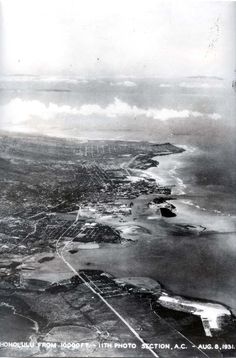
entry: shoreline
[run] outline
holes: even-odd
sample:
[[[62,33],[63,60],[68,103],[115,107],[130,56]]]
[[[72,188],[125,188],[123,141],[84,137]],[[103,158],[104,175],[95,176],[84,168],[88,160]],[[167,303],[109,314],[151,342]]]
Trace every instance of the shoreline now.
[[[195,245],[194,240],[200,240],[203,244],[202,240],[207,239],[209,243],[215,233],[219,236],[233,231],[233,225],[230,219],[225,224],[225,216],[216,215],[216,213],[207,212],[198,208],[194,205],[190,205],[184,202],[186,200],[183,196],[188,194],[174,194],[175,198],[174,203],[177,209],[177,216],[173,218],[167,218],[153,217],[152,223],[156,221],[157,228],[160,229],[160,224],[162,225],[164,237],[168,237],[169,229],[174,231],[178,230],[179,239],[177,236],[175,240],[182,240],[189,241],[189,244]],[[180,287],[176,288],[176,283],[174,286],[170,283],[170,279],[166,280],[157,274],[157,276],[149,273],[142,276],[149,277],[161,282],[173,292],[182,296],[193,297],[214,302],[220,302],[236,312],[236,304],[232,305],[227,299],[222,299],[219,295],[211,294],[206,287],[202,287],[192,293],[191,291],[185,292]],[[93,250],[90,253],[84,252],[81,262],[83,268],[86,261],[93,262],[90,268],[98,269],[102,267],[103,270],[111,273],[118,277],[125,274],[124,270],[110,269],[107,266],[103,264],[103,260],[100,254],[109,255],[110,251],[109,248],[100,248],[97,253],[98,257],[95,257],[95,262],[92,254]],[[203,233],[197,234],[193,233],[190,237],[184,236],[179,231],[179,225],[195,225],[207,228]],[[160,184],[158,178],[160,177],[158,171],[161,165],[159,156],[154,156],[153,161],[158,159],[159,163],[156,170],[158,174],[150,173],[150,168],[145,170],[134,170],[133,173],[139,173],[139,176],[143,177],[148,176],[156,179],[157,183]],[[116,267],[126,267],[126,264],[121,259],[121,263],[114,258],[113,265]],[[172,155],[165,155],[161,161],[174,161],[176,157]],[[128,258],[131,254],[132,258],[135,253],[131,253],[129,247],[122,250],[128,251]],[[147,227],[151,224],[150,220],[146,216],[145,221]],[[168,173],[165,177],[162,175],[163,184],[167,182]],[[137,242],[138,246],[142,247],[142,242]],[[181,153],[172,153],[175,154],[184,155],[186,152]],[[131,249],[136,252],[135,244]],[[222,233],[222,224],[224,224],[224,230]],[[166,173],[164,168],[161,173]],[[140,224],[140,222],[136,220],[136,224]],[[214,250],[214,246],[212,246],[210,250]],[[217,224],[216,226],[215,218],[217,218]],[[161,223],[165,223],[164,228]],[[140,275],[140,271],[135,274]],[[154,241],[152,237],[150,241]],[[148,250],[147,246],[144,250]],[[157,242],[157,247],[160,245]],[[218,228],[218,234],[216,231]],[[127,267],[128,272],[130,271]]]
[[[204,212],[209,213],[209,215],[215,215],[218,221],[218,216],[227,217],[234,217],[235,215],[228,213],[215,209],[207,208],[195,203],[190,199],[199,198],[195,194],[191,194],[191,188],[185,183],[183,178],[179,177],[177,171],[181,166],[180,161],[177,160],[175,156],[171,155],[170,156],[166,156],[164,162],[160,156],[153,157],[153,160],[158,160],[159,164],[156,168],[154,167],[147,170],[148,174],[150,173],[151,177],[155,179],[157,183],[164,185],[168,184],[174,188],[172,195],[176,197],[176,204],[180,203],[190,210],[192,208],[197,209]],[[185,156],[195,152],[198,148],[191,147],[184,145],[179,146],[185,150],[181,153],[173,153],[176,155],[181,156]],[[190,152],[188,151],[190,148]],[[200,194],[200,196],[204,194]]]
[[[225,304],[232,309],[227,300],[218,294],[224,293],[224,286],[211,286],[209,279],[216,278],[214,263],[218,253],[215,249],[217,242],[213,234],[210,238],[209,231],[199,234],[195,232],[191,235],[181,233],[180,225],[203,225],[207,213],[201,211],[193,206],[189,211],[189,206],[182,202],[185,194],[168,195],[164,198],[169,201],[174,200],[178,211],[176,217],[168,218],[153,215],[147,207],[148,200],[152,197],[158,196],[158,194],[142,194],[141,190],[134,202],[132,215],[125,219],[128,225],[139,225],[151,231],[145,236],[142,231],[137,233],[137,244],[124,247],[121,253],[119,247],[114,246],[104,247],[97,249],[83,250],[71,255],[67,249],[66,256],[70,263],[79,270],[87,269],[100,270],[111,273],[116,277],[138,276],[149,277],[162,284],[170,292],[174,292],[174,296],[189,297],[200,297],[209,302],[219,302]],[[164,186],[170,173],[175,178],[176,168],[172,165],[179,157],[168,154],[186,154],[174,152],[161,156],[156,155],[152,161],[138,163],[138,169],[126,167],[131,177],[136,173],[139,178],[150,176],[150,171],[147,167],[150,163],[155,164],[157,157],[159,164],[156,171],[161,171]],[[61,260],[57,257],[52,263],[48,262],[44,265],[35,269],[32,276],[37,275],[39,280],[42,274],[48,275],[54,274],[58,282],[60,271],[65,269]],[[204,266],[205,273],[200,278],[199,273],[210,257],[211,266]],[[213,233],[215,228],[215,222],[208,222]],[[115,220],[112,219],[108,223],[111,227]],[[161,163],[167,163],[160,170]],[[155,183],[153,179],[153,192],[155,189]],[[20,294],[22,300],[25,294]],[[221,224],[218,216],[218,225]],[[115,225],[117,225],[119,219],[117,219]],[[132,181],[128,184],[132,186]],[[169,171],[165,170],[169,167]]]

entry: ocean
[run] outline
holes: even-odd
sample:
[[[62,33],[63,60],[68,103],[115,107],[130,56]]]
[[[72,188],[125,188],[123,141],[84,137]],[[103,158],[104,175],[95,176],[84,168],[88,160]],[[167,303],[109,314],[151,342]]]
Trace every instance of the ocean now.
[[[0,130],[13,132],[36,133],[60,137],[98,139],[145,140],[158,143],[169,142],[184,148],[186,152],[169,156],[158,157],[159,167],[148,170],[160,183],[174,185],[173,192],[178,199],[173,202],[177,209],[177,217],[173,219],[157,219],[154,224],[157,234],[148,241],[140,241],[134,245],[124,248],[105,248],[97,250],[84,250],[83,254],[73,256],[74,263],[81,268],[87,267],[87,262],[92,263],[90,268],[102,269],[118,276],[147,276],[161,282],[164,286],[178,294],[218,301],[227,305],[236,313],[235,260],[236,251],[235,228],[236,202],[235,198],[236,184],[236,161],[235,132],[236,98],[231,82],[218,78],[197,77],[173,79],[137,79],[133,78],[101,79],[51,78],[26,76],[20,77],[14,76],[1,79],[0,117]],[[189,237],[176,232],[176,225],[203,225],[206,229],[203,234]]]
[[[235,162],[236,145],[235,141],[236,95],[232,88],[231,82],[218,78],[196,77],[174,79],[84,79],[72,77],[68,78],[27,76],[6,76],[0,78],[0,88],[1,92],[0,103],[0,130],[34,133],[63,137],[102,139],[145,140],[157,142],[168,142],[185,147],[186,153],[170,159],[170,174],[174,183],[181,187],[185,187],[184,192],[191,196],[191,201],[203,208],[234,215],[236,211],[235,191],[236,187],[236,167]],[[162,167],[166,166],[164,157]]]
[[[6,303],[0,303],[0,332],[1,342],[25,342],[29,341],[33,338],[34,334],[38,330],[38,326],[36,322],[29,318],[16,312],[15,307]],[[6,353],[3,345],[0,349],[1,353],[5,355]]]

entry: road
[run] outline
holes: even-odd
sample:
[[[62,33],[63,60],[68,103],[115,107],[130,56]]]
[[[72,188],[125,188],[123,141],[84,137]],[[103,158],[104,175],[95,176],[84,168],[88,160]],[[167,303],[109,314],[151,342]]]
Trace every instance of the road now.
[[[73,273],[75,275],[80,278],[80,279],[86,286],[90,290],[107,306],[109,310],[113,312],[123,323],[128,329],[136,338],[142,344],[146,343],[136,330],[130,325],[127,321],[101,294],[102,293],[98,287],[96,287],[95,283],[90,281],[85,278],[80,274],[78,272],[72,265],[64,256],[65,249],[73,239],[65,244],[62,248],[60,244],[64,236],[76,222],[77,217],[74,222],[61,234],[56,243],[56,252],[58,256],[64,263]],[[186,342],[190,343],[190,346],[193,347],[194,343],[192,342],[180,332],[170,326],[170,329],[175,331],[179,337],[181,337]],[[194,352],[196,349],[199,353],[199,355],[194,357],[210,357],[206,353],[199,349],[195,345]],[[152,348],[148,347],[147,349],[153,357],[160,357]],[[159,319],[163,321],[161,317],[154,312]],[[173,357],[176,356],[173,351]]]
[[[67,266],[75,275],[79,277],[82,281],[94,294],[98,296],[101,301],[103,301],[106,306],[122,321],[133,335],[143,344],[145,343],[143,339],[140,336],[131,326],[125,319],[125,318],[120,315],[115,309],[115,308],[111,306],[105,298],[91,286],[91,284],[84,279],[71,264],[67,261],[63,255],[63,252],[68,244],[68,243],[63,247],[61,251],[60,250],[60,243],[63,237],[66,233],[73,225],[76,221],[76,219],[72,224],[65,232],[61,234],[56,243],[56,252],[58,256]],[[159,357],[156,353],[155,351],[150,348],[148,348],[149,352],[155,357]]]

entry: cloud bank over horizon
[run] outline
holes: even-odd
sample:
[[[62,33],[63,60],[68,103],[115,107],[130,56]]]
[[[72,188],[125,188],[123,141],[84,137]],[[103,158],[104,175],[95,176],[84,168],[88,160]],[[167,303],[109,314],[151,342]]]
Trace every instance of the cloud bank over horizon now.
[[[113,102],[105,106],[97,104],[83,104],[77,107],[66,105],[59,105],[55,103],[44,104],[38,100],[23,100],[19,98],[12,99],[10,102],[2,107],[2,120],[0,126],[1,129],[18,132],[34,132],[39,133],[52,129],[62,131],[70,128],[72,122],[79,130],[80,126],[85,130],[86,128],[86,122],[87,120],[90,127],[92,120],[99,128],[99,118],[103,126],[110,123],[114,124],[116,120],[121,120],[146,121],[151,120],[156,122],[158,129],[158,122],[167,122],[174,119],[183,120],[205,119],[217,121],[221,119],[221,115],[215,112],[207,113],[185,109],[178,110],[171,108],[142,108],[135,105],[131,105],[115,97]],[[98,121],[98,125],[94,121],[95,117]]]

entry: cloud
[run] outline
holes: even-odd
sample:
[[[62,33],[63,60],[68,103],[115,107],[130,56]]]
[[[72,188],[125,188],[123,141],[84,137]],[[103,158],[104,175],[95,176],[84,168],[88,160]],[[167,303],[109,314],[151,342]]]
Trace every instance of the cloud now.
[[[124,102],[117,98],[115,98],[113,103],[111,103],[104,107],[97,104],[85,104],[78,107],[74,107],[67,105],[59,105],[55,103],[50,103],[47,105],[37,100],[33,100],[29,101],[16,98],[3,107],[2,115],[1,128],[9,130],[15,130],[21,127],[26,127],[37,128],[49,125],[51,126],[55,125],[60,126],[64,125],[63,119],[82,119],[98,117],[106,119],[119,118],[143,118],[164,121],[175,119],[181,119],[202,118],[206,117],[213,120],[217,120],[222,117],[217,113],[204,113],[187,109],[179,110],[168,108],[141,108]]]
[[[196,82],[181,82],[179,85],[179,87],[184,88],[201,88],[205,89],[216,88],[224,88],[224,85],[222,83],[218,83]]]
[[[57,115],[76,115],[79,113],[77,109],[67,105],[60,106],[50,102],[48,106],[41,102],[37,100],[26,101],[19,98],[14,98],[16,99],[10,101],[7,105],[4,106],[3,111],[4,117],[4,121],[14,124],[22,123],[26,122],[30,119],[36,117],[42,120],[48,120],[53,119]]]
[[[112,81],[110,85],[113,86],[118,86],[131,87],[135,87],[138,85],[134,82],[129,80],[124,80],[126,81],[113,82]]]
[[[170,88],[173,86],[170,84],[166,83],[162,83],[162,85],[161,83],[159,87],[162,88]]]
[[[208,115],[209,118],[214,120],[218,120],[221,119],[221,115],[217,113],[212,113]]]

